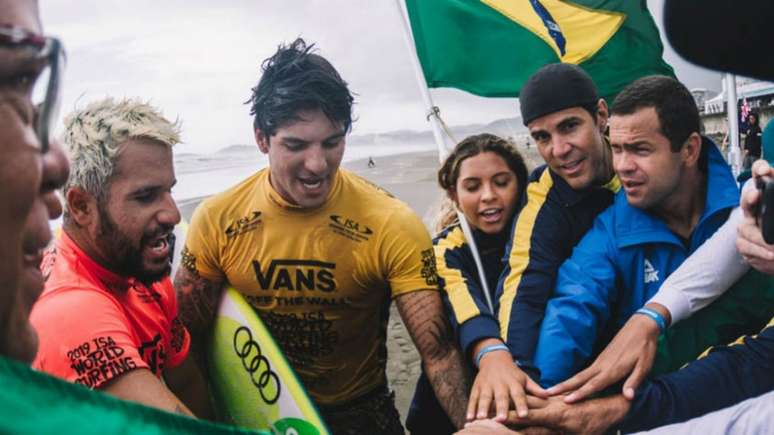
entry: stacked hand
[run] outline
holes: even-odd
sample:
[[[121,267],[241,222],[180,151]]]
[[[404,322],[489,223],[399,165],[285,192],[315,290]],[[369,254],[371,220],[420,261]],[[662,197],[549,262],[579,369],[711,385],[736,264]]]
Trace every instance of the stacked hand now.
[[[473,385],[468,403],[467,420],[484,419],[489,417],[490,408],[494,405],[495,413],[494,420],[501,422],[506,420],[512,402],[518,415],[524,416],[528,415],[527,393],[540,397],[547,397],[546,391],[533,381],[515,364],[510,353],[505,350],[489,352],[481,358],[479,370]],[[476,347],[480,348],[489,343],[485,341]]]
[[[640,315],[636,315],[631,317],[597,358],[592,365],[569,379],[547,390],[551,396],[570,393],[565,399],[567,403],[577,402],[603,390],[622,379],[626,378],[622,393],[627,399],[632,400],[636,389],[648,375],[653,364],[657,347],[657,342],[660,331],[655,321],[648,317]],[[666,319],[670,319],[668,310],[659,304],[646,304],[647,307],[659,312]]]

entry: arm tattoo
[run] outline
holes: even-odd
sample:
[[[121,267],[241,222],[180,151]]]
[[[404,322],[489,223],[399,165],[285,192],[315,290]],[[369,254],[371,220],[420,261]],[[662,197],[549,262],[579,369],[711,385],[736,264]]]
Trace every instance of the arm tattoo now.
[[[182,254],[181,265],[176,274],[174,281],[174,286],[177,292],[179,317],[191,335],[193,353],[199,353],[203,341],[210,329],[216,313],[222,291],[222,283],[214,283],[200,276],[196,268],[195,257],[184,247]]]
[[[434,291],[419,291],[397,296],[396,303],[400,314],[421,356],[424,368],[439,401],[455,425],[460,428],[464,425],[467,401],[470,387],[470,379],[460,351],[454,342],[449,323],[443,311],[440,295]]]

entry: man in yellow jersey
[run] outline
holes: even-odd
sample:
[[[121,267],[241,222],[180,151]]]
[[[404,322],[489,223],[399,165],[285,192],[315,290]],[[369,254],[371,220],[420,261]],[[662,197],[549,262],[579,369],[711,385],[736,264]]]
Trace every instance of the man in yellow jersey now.
[[[385,376],[387,323],[390,303],[393,299],[421,355],[425,370],[439,399],[457,427],[462,426],[469,384],[460,353],[453,344],[438,292],[432,243],[420,219],[404,204],[371,183],[339,167],[345,148],[345,134],[350,130],[353,97],[334,67],[300,38],[279,50],[262,64],[263,74],[250,99],[257,148],[268,156],[270,166],[204,203],[194,213],[175,282],[179,295],[180,315],[193,337],[192,352],[201,352],[201,341],[211,327],[223,287],[228,283],[242,293],[267,325],[335,434],[364,433],[392,434],[404,433]]]

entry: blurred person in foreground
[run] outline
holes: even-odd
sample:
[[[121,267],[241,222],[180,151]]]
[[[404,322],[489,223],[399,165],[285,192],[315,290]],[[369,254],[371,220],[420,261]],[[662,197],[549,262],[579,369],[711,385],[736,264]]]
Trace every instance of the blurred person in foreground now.
[[[191,434],[196,433],[227,434],[246,434],[250,432],[203,422],[130,403],[63,381],[31,369],[29,365],[37,352],[37,336],[28,319],[30,309],[43,288],[43,277],[39,267],[42,251],[51,238],[48,219],[58,217],[63,210],[55,191],[68,179],[68,163],[60,145],[51,139],[51,128],[55,122],[64,58],[62,46],[56,38],[43,36],[37,4],[35,0],[0,0],[0,144],[4,151],[0,171],[0,196],[3,206],[0,212],[0,232],[4,240],[0,253],[0,276],[3,282],[0,295],[0,434],[96,434],[125,432],[128,428],[139,433]]]

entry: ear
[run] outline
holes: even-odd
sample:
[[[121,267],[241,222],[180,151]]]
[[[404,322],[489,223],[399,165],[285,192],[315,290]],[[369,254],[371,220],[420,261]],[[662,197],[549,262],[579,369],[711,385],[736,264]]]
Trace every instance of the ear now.
[[[683,145],[681,152],[683,160],[687,166],[693,166],[697,165],[701,152],[702,146],[702,139],[699,133],[693,132],[688,138]]]
[[[269,138],[259,129],[255,129],[254,133],[256,142],[260,151],[266,155],[269,151]]]
[[[456,207],[459,207],[459,205],[457,193],[455,188],[451,188],[448,192],[447,190],[447,196]]]
[[[69,215],[79,227],[86,227],[97,219],[97,208],[96,199],[89,193],[79,187],[72,187],[65,193],[65,200],[67,204],[67,208]]]
[[[607,128],[609,117],[609,112],[608,107],[604,99],[600,98],[597,104],[597,116],[596,118],[597,122],[597,126],[600,132],[604,134]]]

